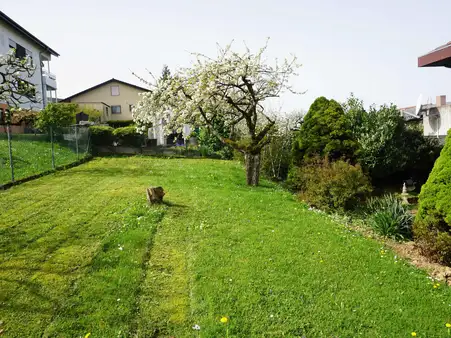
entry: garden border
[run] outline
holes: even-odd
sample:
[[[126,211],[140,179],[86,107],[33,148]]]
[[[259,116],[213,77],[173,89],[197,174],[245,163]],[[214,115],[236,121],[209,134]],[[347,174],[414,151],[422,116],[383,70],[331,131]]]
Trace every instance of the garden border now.
[[[87,162],[94,158],[91,154],[82,159],[71,163],[66,165],[62,165],[55,168],[56,169],[49,170],[30,176],[4,184],[5,185],[0,185],[0,190],[6,190],[14,186],[34,180],[44,176],[46,176],[56,172],[72,168]]]

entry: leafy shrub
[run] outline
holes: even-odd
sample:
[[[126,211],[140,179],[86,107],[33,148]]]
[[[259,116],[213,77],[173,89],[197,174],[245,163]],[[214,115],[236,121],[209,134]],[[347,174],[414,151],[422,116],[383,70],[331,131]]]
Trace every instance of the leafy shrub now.
[[[451,265],[451,198],[451,131],[449,131],[443,148],[426,183],[422,187],[419,197],[419,207],[414,226],[414,233],[415,239],[423,253],[440,262]]]
[[[56,129],[60,127],[68,126],[75,123],[75,115],[78,109],[77,104],[69,103],[49,103],[44,109],[39,112],[36,123],[36,127],[42,131],[48,131],[50,127]]]
[[[134,125],[134,121],[132,120],[111,120],[106,122],[110,127],[117,128],[126,127]]]
[[[403,205],[401,200],[391,193],[378,198],[369,198],[366,204],[366,213],[369,219],[369,222],[372,227],[378,234],[395,239],[407,239],[412,237],[412,225],[413,217],[407,207]]]
[[[86,107],[80,106],[77,111],[77,113],[82,112],[88,115],[88,119],[89,121],[98,122],[100,121],[102,116],[102,112],[94,108],[87,106]]]
[[[364,174],[359,165],[354,166],[342,160],[331,162],[327,159],[320,161],[316,160],[297,168],[296,171],[292,171],[290,178],[291,187],[299,191],[299,197],[311,205],[325,211],[343,211],[353,209],[371,190],[371,186],[368,179]]]
[[[354,138],[350,129],[344,112],[340,104],[334,100],[329,100],[324,97],[319,97],[314,101],[305,117],[300,129],[296,136],[293,146],[293,155],[295,164],[299,165],[304,161],[314,157],[326,157],[330,160],[341,159],[347,159],[354,160],[358,149],[358,145]]]
[[[144,140],[144,135],[138,133],[136,129],[136,126],[133,125],[125,127],[117,128],[113,130],[113,134],[116,138],[119,144],[125,146],[130,146],[139,147],[143,144]]]
[[[110,146],[113,144],[114,140],[113,132],[114,128],[107,126],[90,126],[89,129],[91,133],[91,141],[93,145],[98,146]]]
[[[363,101],[358,99],[351,94],[350,98],[343,104],[347,122],[354,138],[359,143],[358,161],[370,175],[374,181],[380,181],[384,183],[386,178],[397,175],[401,177],[412,177],[423,182],[432,168],[435,160],[438,156],[436,142],[424,136],[421,126],[412,124],[408,125],[395,105],[383,105],[379,107],[371,106],[368,110],[364,110]]]

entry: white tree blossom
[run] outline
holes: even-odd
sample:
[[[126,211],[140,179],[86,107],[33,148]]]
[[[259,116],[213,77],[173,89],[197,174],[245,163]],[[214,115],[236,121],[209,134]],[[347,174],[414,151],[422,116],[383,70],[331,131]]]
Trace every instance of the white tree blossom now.
[[[254,54],[247,48],[243,54],[232,51],[230,44],[225,48],[220,48],[217,58],[210,58],[201,54],[194,54],[195,61],[192,67],[180,69],[173,75],[155,81],[151,86],[151,92],[141,94],[141,98],[133,111],[133,118],[141,132],[145,132],[149,126],[163,120],[167,122],[164,127],[169,132],[176,130],[180,132],[184,124],[212,127],[215,118],[221,118],[230,129],[239,128],[244,132],[246,138],[240,140],[218,136],[224,142],[245,154],[247,170],[247,183],[253,185],[257,185],[259,178],[260,156],[261,150],[269,141],[267,135],[276,123],[266,111],[263,104],[265,100],[278,97],[285,91],[296,93],[289,84],[290,77],[296,75],[296,70],[299,66],[294,56],[280,63],[276,60],[273,65],[267,64],[263,58],[267,45]]]
[[[31,59],[28,56],[22,59],[16,58],[14,48],[11,51],[4,55],[0,55],[0,101],[5,103],[12,109],[19,109],[21,104],[32,102],[35,103],[39,101],[36,95],[35,86],[27,81],[26,79],[32,77],[36,68],[32,63]]]

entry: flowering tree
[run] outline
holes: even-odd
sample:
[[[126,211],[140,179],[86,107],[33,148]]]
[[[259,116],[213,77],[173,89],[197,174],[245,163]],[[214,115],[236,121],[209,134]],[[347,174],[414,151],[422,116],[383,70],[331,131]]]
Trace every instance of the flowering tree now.
[[[166,120],[165,127],[167,131],[178,130],[185,124],[209,127],[214,132],[213,123],[218,117],[224,120],[231,133],[229,138],[217,134],[219,139],[245,155],[247,181],[247,185],[258,185],[260,172],[260,155],[263,147],[270,142],[268,135],[275,125],[274,119],[266,112],[263,104],[265,100],[277,97],[284,91],[294,92],[288,82],[291,76],[296,75],[295,71],[299,66],[296,62],[296,57],[273,65],[266,64],[262,56],[266,50],[267,44],[254,54],[248,49],[242,54],[231,51],[231,44],[224,49],[220,48],[216,60],[200,54],[194,54],[196,61],[192,67],[178,70],[175,74],[155,81],[151,86],[152,91],[142,95],[133,112],[133,117],[137,125],[144,132],[147,126],[158,121]],[[246,135],[242,139],[233,138],[236,134]],[[235,133],[238,128],[241,132]]]
[[[35,71],[35,67],[32,63],[30,58],[28,57],[22,59],[16,58],[14,48],[10,52],[4,55],[0,55],[0,102],[6,103],[9,107],[18,109],[21,104],[30,103],[37,103],[38,99],[36,96],[35,86],[24,79],[32,77]]]
[[[6,104],[9,108],[2,118],[0,114],[0,125],[4,123],[8,138],[8,146],[12,180],[14,181],[14,169],[12,163],[13,158],[11,144],[10,124],[12,121],[12,112],[19,113],[21,104],[32,102],[33,103],[38,102],[34,85],[33,85],[23,79],[33,77],[35,68],[28,56],[22,59],[16,58],[15,50],[13,48],[10,52],[4,55],[0,55],[0,102]]]

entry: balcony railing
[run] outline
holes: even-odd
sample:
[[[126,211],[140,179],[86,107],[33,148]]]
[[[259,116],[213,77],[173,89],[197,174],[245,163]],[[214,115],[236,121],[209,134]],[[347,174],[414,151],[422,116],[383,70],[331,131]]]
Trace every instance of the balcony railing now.
[[[48,87],[49,90],[55,90],[57,89],[56,76],[55,74],[49,72],[44,69],[42,71],[42,75],[44,84]]]

